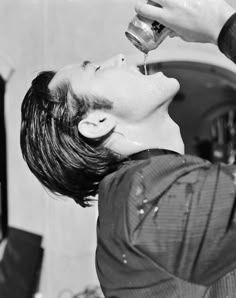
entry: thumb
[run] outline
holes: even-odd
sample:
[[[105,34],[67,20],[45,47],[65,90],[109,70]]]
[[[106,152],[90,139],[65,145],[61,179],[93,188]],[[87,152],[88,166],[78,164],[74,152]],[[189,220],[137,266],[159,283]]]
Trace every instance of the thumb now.
[[[159,22],[164,25],[166,25],[165,14],[165,10],[161,7],[154,7],[153,5],[145,4],[141,2],[138,2],[135,6],[135,10],[137,14],[147,18],[151,20],[155,20]]]

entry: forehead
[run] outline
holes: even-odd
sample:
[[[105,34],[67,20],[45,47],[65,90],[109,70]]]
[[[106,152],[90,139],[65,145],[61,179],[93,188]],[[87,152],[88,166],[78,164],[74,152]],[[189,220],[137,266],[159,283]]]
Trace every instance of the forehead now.
[[[75,64],[71,65],[68,65],[58,70],[49,84],[48,88],[49,87],[51,90],[57,86],[61,82],[66,81],[70,82],[74,76],[75,75],[79,75],[83,73],[84,69],[84,65],[82,64]]]

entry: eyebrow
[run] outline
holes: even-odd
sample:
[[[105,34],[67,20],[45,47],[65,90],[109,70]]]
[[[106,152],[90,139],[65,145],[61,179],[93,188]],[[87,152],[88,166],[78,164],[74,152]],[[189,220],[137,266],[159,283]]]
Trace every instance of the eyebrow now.
[[[83,61],[82,66],[83,69],[85,69],[87,65],[91,64],[91,61],[85,60],[87,61]]]

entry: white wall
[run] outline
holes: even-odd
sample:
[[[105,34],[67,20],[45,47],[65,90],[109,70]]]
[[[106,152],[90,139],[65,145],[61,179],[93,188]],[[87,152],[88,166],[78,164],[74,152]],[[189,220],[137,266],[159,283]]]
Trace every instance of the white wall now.
[[[69,288],[76,292],[88,284],[93,284],[97,282],[94,266],[96,207],[85,210],[75,205],[72,201],[64,199],[52,199],[45,191],[29,171],[21,156],[19,144],[20,118],[20,110],[21,102],[33,77],[40,71],[46,69],[56,69],[69,63],[77,63],[83,60],[99,61],[121,52],[125,54],[130,62],[143,63],[143,55],[134,48],[127,40],[124,34],[128,23],[134,15],[133,5],[135,1],[129,0],[16,0],[2,0],[0,4],[0,56],[5,58],[16,70],[7,85],[6,106],[8,149],[9,213],[9,225],[44,235],[44,246],[46,250],[41,287],[44,297],[49,298],[56,297],[61,289]],[[201,61],[216,64],[235,70],[233,64],[220,54],[216,47],[209,45],[186,44],[178,39],[166,41],[159,49],[149,55],[149,61],[171,60],[176,59]]]

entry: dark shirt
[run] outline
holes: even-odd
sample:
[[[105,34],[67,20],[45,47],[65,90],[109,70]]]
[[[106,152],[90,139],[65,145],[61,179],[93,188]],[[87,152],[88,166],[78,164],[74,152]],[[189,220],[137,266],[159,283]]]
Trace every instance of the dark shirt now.
[[[215,165],[196,157],[171,154],[152,157],[145,160],[127,161],[120,170],[106,177],[100,184],[99,199],[99,216],[97,230],[98,241],[96,257],[97,272],[105,297],[140,298],[152,297],[165,298],[216,298],[235,297],[236,287],[236,166]]]

